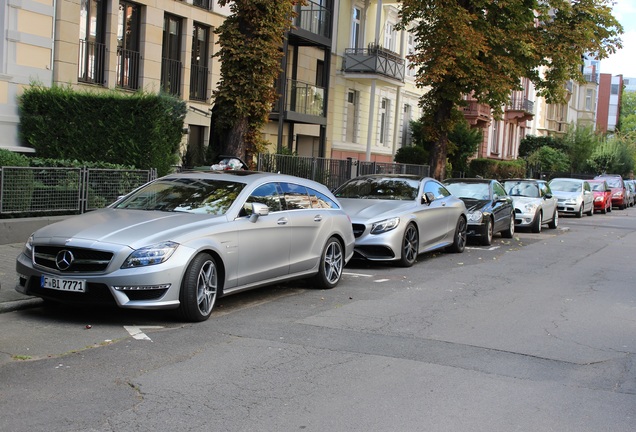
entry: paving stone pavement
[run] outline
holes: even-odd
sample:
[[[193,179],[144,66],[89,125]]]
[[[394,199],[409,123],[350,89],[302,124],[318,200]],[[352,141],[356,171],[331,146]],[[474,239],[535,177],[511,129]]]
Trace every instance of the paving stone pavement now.
[[[41,304],[42,300],[32,297],[26,296],[15,291],[15,286],[17,282],[17,275],[15,269],[15,265],[16,257],[20,254],[23,247],[23,243],[13,243],[9,244],[0,244],[0,313],[12,311],[29,307],[33,307]]]

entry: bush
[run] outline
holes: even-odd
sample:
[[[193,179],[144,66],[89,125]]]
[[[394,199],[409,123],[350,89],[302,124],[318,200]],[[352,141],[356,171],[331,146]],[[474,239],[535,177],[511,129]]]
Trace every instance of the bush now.
[[[0,167],[24,167],[29,166],[29,158],[23,155],[4,149],[0,149]]]
[[[526,176],[526,170],[525,161],[521,160],[503,161],[487,159],[475,159],[470,162],[469,169],[470,176],[480,176],[486,178],[502,179],[513,178],[522,178]]]

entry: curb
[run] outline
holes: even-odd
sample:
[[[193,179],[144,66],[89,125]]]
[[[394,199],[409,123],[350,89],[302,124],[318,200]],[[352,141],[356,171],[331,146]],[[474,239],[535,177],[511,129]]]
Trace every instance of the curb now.
[[[0,313],[4,313],[9,312],[31,308],[38,307],[43,305],[43,300],[39,298],[30,298],[32,299],[10,301],[8,302],[0,303]]]

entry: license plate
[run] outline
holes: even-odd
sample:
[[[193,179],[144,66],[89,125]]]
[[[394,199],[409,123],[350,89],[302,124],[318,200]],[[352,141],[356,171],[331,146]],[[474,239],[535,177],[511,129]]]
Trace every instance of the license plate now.
[[[86,281],[81,279],[68,279],[60,278],[49,276],[41,276],[41,286],[45,288],[63,291],[81,292],[85,292]]]

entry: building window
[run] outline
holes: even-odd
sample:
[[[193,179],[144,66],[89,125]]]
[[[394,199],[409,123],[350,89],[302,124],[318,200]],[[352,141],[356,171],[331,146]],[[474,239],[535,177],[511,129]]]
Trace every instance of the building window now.
[[[104,35],[105,19],[106,14],[105,9],[107,2],[95,0],[81,0],[80,5],[79,62],[78,81],[83,82],[104,85],[105,56],[106,48],[104,41],[105,39]]]
[[[209,28],[194,22],[192,44],[191,74],[190,79],[190,99],[197,100],[203,101],[207,100],[208,62]]]
[[[180,58],[181,50],[181,18],[166,14],[164,18],[163,40],[162,47],[162,60],[161,83],[161,89],[165,92],[173,95],[180,96],[182,65]]]
[[[386,98],[382,98],[381,102],[380,113],[380,128],[379,143],[385,146],[388,146],[389,121],[390,115],[390,101]]]
[[[392,23],[387,21],[385,24],[384,47],[389,50],[395,52],[396,49],[395,44],[396,46],[397,33],[395,29],[395,25]]]
[[[407,55],[412,55],[415,51],[415,44],[414,37],[412,34],[408,34],[407,43]],[[406,74],[408,77],[412,77],[412,78],[416,76],[416,69],[411,67],[411,65],[408,59],[407,58],[406,69]]]
[[[618,95],[619,93],[619,84],[611,84],[611,94],[614,95]]]
[[[491,152],[491,154],[499,154],[499,121],[493,121],[492,126]]]
[[[140,55],[139,51],[140,39],[140,12],[141,6],[136,4],[123,1],[119,1],[117,36],[118,43],[117,50],[117,70],[116,85],[121,88],[135,90],[139,88],[140,65]]]
[[[410,124],[412,116],[412,109],[411,105],[405,104],[404,109],[402,121],[402,129],[401,146],[404,147],[410,146],[412,143],[412,136]]]
[[[351,42],[352,48],[359,48],[360,46],[361,21],[362,11],[360,8],[354,7],[353,10],[352,19]]]
[[[593,91],[592,89],[588,89],[586,90],[585,107],[586,111],[593,111]]]
[[[345,138],[346,142],[353,143],[358,143],[358,126],[359,104],[359,92],[353,90],[349,90],[347,95],[346,118],[345,123],[346,121],[345,130],[346,128]]]

